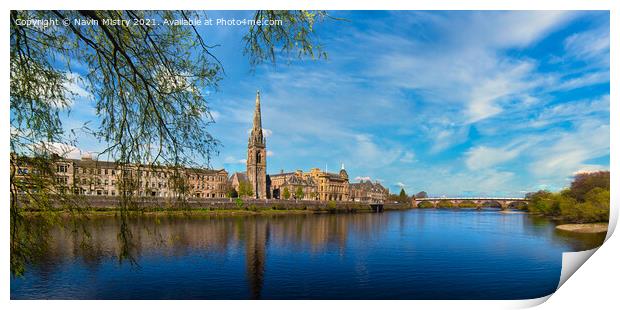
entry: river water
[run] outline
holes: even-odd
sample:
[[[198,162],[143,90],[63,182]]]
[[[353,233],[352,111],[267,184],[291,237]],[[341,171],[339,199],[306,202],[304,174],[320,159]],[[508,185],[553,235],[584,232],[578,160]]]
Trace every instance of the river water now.
[[[248,216],[231,217],[146,215],[129,218],[129,234],[119,235],[120,219],[113,217],[96,217],[81,222],[78,230],[56,228],[49,231],[50,241],[44,255],[28,265],[22,277],[11,277],[11,299],[453,299],[526,299],[548,295],[556,289],[560,277],[562,252],[587,250],[598,246],[603,242],[604,234],[584,235],[557,231],[554,224],[545,219],[522,213],[503,213],[496,210],[414,210],[379,213]],[[118,258],[120,253],[127,253],[122,260]],[[124,235],[129,242],[121,242]]]

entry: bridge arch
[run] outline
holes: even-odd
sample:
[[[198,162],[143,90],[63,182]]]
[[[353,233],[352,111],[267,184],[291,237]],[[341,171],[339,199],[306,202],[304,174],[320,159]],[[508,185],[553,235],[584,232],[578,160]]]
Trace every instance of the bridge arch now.
[[[479,207],[484,208],[492,208],[505,209],[505,202],[503,202],[496,200],[483,200],[479,205]]]
[[[518,201],[511,201],[507,202],[507,208],[514,209],[518,209],[522,210],[527,208],[529,202],[520,200]]]
[[[524,208],[527,206],[528,200],[524,198],[514,198],[492,197],[458,197],[454,198],[442,197],[436,198],[424,198],[416,199],[412,202],[414,207],[423,208],[449,208],[453,207],[464,208],[470,207],[471,208],[481,208],[485,207],[501,209],[518,208]]]

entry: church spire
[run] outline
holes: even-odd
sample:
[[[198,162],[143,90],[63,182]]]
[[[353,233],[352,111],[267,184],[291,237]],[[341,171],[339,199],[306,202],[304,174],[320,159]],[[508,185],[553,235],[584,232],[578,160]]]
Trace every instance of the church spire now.
[[[261,118],[260,101],[260,93],[257,89],[255,107],[254,117],[253,121],[253,125],[249,139],[249,144],[251,145],[255,144],[260,145],[264,144],[264,139],[263,135]]]
[[[260,93],[258,90],[256,94],[255,110],[252,129],[248,141],[248,151],[246,169],[246,174],[251,185],[254,198],[259,198],[261,199],[268,198],[267,191],[266,166],[266,142],[262,130],[260,103]]]
[[[260,102],[260,92],[261,91],[257,90],[256,97],[255,105],[255,109],[253,125],[253,130],[260,130],[262,131],[261,117]]]

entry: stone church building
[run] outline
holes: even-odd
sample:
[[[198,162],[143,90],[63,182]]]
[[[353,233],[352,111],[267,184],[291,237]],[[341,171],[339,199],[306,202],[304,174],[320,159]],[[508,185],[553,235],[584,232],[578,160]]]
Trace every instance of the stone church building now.
[[[293,172],[282,172],[278,174],[266,175],[267,161],[266,140],[263,134],[261,116],[261,103],[260,92],[257,90],[252,128],[248,140],[246,173],[234,173],[228,182],[238,191],[241,182],[249,183],[255,199],[290,199],[332,201],[350,201],[352,196],[348,174],[343,165],[338,173],[324,171],[318,168],[312,168],[308,173],[301,170]],[[364,191],[368,186],[355,186],[355,194],[356,200],[366,196]],[[374,199],[379,198],[376,193],[372,193]]]

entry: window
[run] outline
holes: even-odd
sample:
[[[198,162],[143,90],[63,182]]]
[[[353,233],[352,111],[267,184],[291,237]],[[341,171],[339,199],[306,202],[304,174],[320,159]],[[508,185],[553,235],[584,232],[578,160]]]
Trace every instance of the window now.
[[[68,172],[67,171],[67,165],[57,165],[57,172],[64,173]]]
[[[257,163],[261,163],[261,155],[260,151],[257,151],[256,155],[257,161]]]

